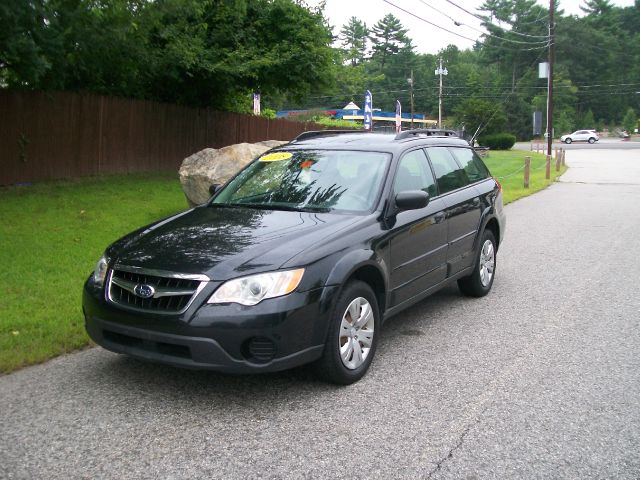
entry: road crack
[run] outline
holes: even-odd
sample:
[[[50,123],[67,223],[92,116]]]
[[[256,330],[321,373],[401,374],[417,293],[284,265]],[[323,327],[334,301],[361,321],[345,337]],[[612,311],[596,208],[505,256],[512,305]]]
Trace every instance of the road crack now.
[[[431,479],[433,475],[440,471],[442,467],[446,462],[454,457],[455,452],[459,450],[462,446],[465,438],[468,434],[472,428],[479,424],[483,415],[486,412],[487,408],[484,408],[476,417],[474,421],[469,423],[463,430],[459,436],[457,441],[455,445],[448,451],[447,455],[444,456],[437,462],[435,467],[429,472],[427,476],[427,480]]]

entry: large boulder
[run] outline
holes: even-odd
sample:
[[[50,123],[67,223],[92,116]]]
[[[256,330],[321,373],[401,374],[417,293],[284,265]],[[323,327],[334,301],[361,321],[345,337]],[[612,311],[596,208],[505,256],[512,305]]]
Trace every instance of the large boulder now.
[[[209,187],[214,184],[223,184],[249,162],[266,151],[277,146],[288,143],[284,141],[269,140],[254,144],[242,143],[229,146],[218,149],[206,148],[184,159],[179,170],[179,174],[181,185],[190,206],[195,206],[204,203],[210,198]]]

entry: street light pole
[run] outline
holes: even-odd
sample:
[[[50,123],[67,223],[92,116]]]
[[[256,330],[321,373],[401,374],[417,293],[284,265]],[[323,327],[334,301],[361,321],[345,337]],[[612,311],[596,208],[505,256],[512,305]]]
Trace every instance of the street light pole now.
[[[439,76],[439,104],[438,127],[442,129],[442,103],[443,81],[443,75],[448,75],[448,70],[442,66],[442,59],[440,56],[439,61],[439,68],[435,69],[435,74]]]

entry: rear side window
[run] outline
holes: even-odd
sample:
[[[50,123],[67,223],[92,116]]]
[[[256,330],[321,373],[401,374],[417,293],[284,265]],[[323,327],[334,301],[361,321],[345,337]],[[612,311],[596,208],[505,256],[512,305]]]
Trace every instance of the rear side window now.
[[[427,153],[435,174],[438,187],[441,194],[466,186],[469,182],[465,172],[458,164],[448,148],[444,147],[428,147]]]
[[[474,183],[485,179],[490,176],[489,171],[482,161],[472,149],[464,148],[456,148],[452,147],[450,150],[464,170],[470,183]]]
[[[398,192],[410,190],[422,190],[428,193],[432,197],[437,195],[437,192],[434,179],[426,157],[422,149],[412,151],[403,156],[399,164],[398,169],[394,183],[394,192]]]

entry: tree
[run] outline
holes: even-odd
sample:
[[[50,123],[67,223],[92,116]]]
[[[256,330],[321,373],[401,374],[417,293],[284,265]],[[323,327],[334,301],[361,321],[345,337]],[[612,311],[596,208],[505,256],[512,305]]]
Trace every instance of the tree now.
[[[330,45],[332,37],[321,13],[308,10],[303,6],[290,0],[205,0],[165,0],[150,37],[155,60],[152,90],[154,95],[164,100],[195,105],[205,105],[228,110],[242,110],[241,105],[248,109],[250,92],[260,90],[265,98],[285,92],[288,98],[301,98],[309,94],[312,88],[333,83],[332,64],[334,56]]]
[[[35,86],[50,67],[46,49],[47,31],[45,19],[48,11],[47,4],[44,0],[25,1],[21,0],[7,0],[0,3],[0,86],[23,87]]]
[[[501,132],[505,125],[506,121],[506,116],[503,108],[500,104],[496,104],[480,99],[471,98],[462,102],[455,110],[456,117],[459,123],[464,123],[465,129],[469,132],[475,132],[479,127],[479,134],[486,135]]]
[[[403,28],[400,20],[391,14],[387,14],[372,27],[370,38],[373,52],[372,59],[378,62],[381,69],[384,69],[388,57],[399,52],[401,48],[406,47],[408,39],[406,35],[407,29]]]
[[[332,35],[320,9],[309,9],[301,2],[290,0],[10,0],[0,3],[0,86],[94,92],[240,111],[250,108],[250,92],[260,90],[264,96],[285,94],[290,98],[302,97],[318,86],[329,85],[333,82],[333,66]]]
[[[637,118],[635,112],[632,108],[629,108],[626,113],[622,121],[622,125],[625,130],[630,133],[633,133],[635,128],[637,128]]]
[[[545,9],[537,4],[535,0],[491,0],[484,3],[479,10],[489,12],[489,18],[483,24],[489,33],[482,45],[482,58],[484,63],[498,65],[507,81],[511,84],[512,91],[516,89],[518,80],[546,48],[547,27],[542,19],[546,17]],[[498,22],[508,25],[504,27],[497,24]]]
[[[582,129],[583,128],[595,128],[596,124],[595,119],[593,113],[591,109],[589,109],[582,118],[580,124]]]
[[[585,0],[584,6],[580,5],[579,7],[582,11],[588,15],[606,15],[612,11],[613,7],[609,0]]]
[[[340,37],[346,58],[354,67],[362,62],[365,57],[367,46],[368,30],[366,24],[362,22],[355,17],[351,17],[348,23],[344,25],[341,30]]]

